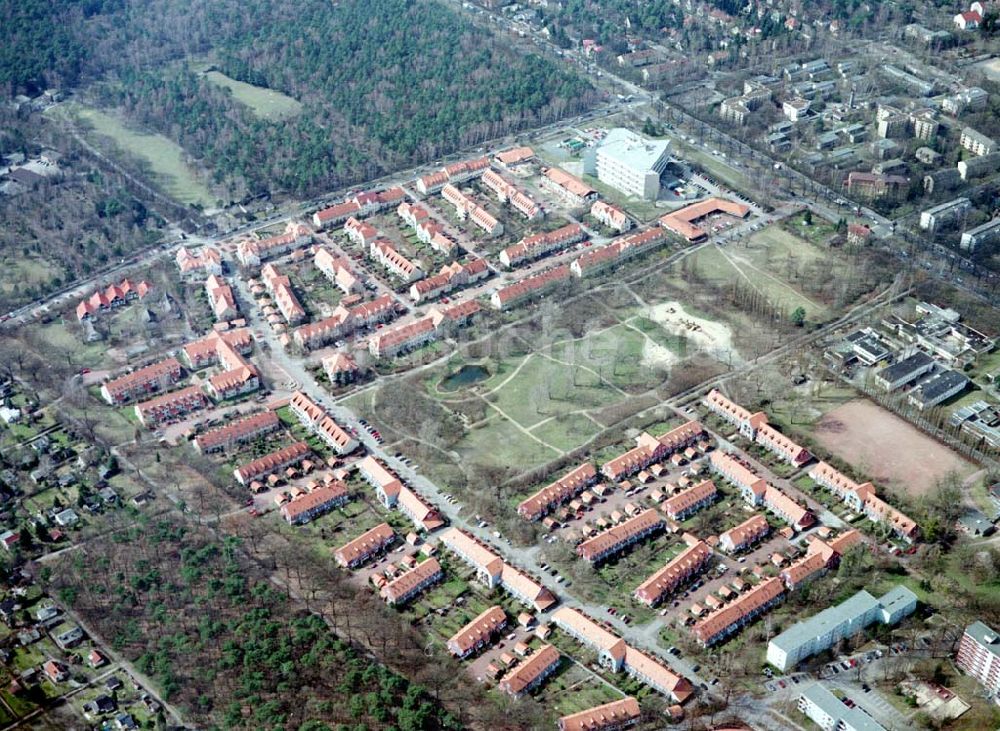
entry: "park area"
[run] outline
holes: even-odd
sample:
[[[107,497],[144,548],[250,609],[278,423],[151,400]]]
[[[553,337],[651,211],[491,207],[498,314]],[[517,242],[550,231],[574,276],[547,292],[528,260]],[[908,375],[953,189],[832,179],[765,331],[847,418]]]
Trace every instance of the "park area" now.
[[[813,438],[826,450],[855,467],[857,473],[879,486],[885,486],[916,497],[927,494],[938,481],[953,473],[963,479],[975,471],[975,467],[957,454],[921,432],[914,426],[867,400],[853,400],[831,411],[816,423],[812,430]]]
[[[294,117],[300,113],[302,105],[299,101],[274,90],[250,84],[233,79],[218,71],[213,70],[205,73],[205,77],[210,83],[230,90],[235,99],[249,108],[257,117],[269,121],[278,121]]]
[[[106,147],[101,142],[109,140],[122,152],[144,163],[152,174],[153,181],[168,195],[185,204],[196,204],[206,207],[214,206],[216,198],[185,161],[186,154],[180,146],[162,135],[130,128],[116,115],[71,102],[49,108],[46,113],[82,126],[86,137],[97,146]]]

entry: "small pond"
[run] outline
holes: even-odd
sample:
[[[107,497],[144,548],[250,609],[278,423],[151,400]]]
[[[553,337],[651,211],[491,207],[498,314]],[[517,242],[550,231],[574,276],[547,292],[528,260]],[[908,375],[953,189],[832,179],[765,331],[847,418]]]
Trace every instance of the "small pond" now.
[[[442,379],[438,385],[439,391],[450,392],[469,387],[477,383],[487,380],[492,375],[488,369],[480,365],[471,364],[465,365],[455,372]]]

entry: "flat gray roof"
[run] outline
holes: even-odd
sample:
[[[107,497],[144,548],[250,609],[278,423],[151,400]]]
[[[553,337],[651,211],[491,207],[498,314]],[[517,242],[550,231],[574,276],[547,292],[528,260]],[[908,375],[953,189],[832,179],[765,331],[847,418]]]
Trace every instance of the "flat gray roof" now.
[[[967,627],[966,632],[968,634],[980,644],[984,646],[990,653],[997,657],[1000,657],[1000,634],[991,629],[981,621],[977,621]]]
[[[807,619],[796,623],[769,641],[786,652],[810,642],[814,638],[825,634],[834,627],[844,622],[876,609],[880,606],[880,602],[867,591],[862,590],[838,605],[829,607]]]
[[[842,720],[845,726],[853,731],[885,731],[884,727],[878,723],[870,716],[858,707],[850,708],[822,684],[817,682],[802,692],[801,696],[807,698],[831,718]]]
[[[888,382],[893,382],[913,372],[933,363],[933,358],[920,350],[912,355],[902,360],[879,371],[878,376]]]

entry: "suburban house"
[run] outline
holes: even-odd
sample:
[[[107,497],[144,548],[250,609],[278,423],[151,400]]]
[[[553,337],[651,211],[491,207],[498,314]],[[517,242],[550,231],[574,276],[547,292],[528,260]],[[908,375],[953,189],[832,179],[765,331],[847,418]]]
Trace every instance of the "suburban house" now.
[[[182,372],[181,364],[173,356],[138,369],[130,373],[105,382],[101,387],[101,395],[110,405],[120,405],[128,402],[138,397],[143,397],[170,387],[180,379]]]
[[[548,513],[557,507],[575,497],[597,480],[597,473],[592,463],[588,462],[572,470],[562,477],[537,492],[519,504],[517,510],[520,516],[530,521],[540,520]]]
[[[656,227],[642,232],[624,236],[605,246],[587,250],[570,265],[574,275],[578,277],[592,276],[629,260],[655,248],[666,242],[668,238],[666,231],[662,228]]]
[[[455,207],[457,214],[461,220],[469,219],[488,236],[493,237],[501,235],[504,229],[501,223],[473,200],[464,194],[457,188],[449,183],[442,188],[442,196]]]
[[[480,176],[489,169],[489,158],[484,157],[450,164],[433,173],[418,178],[415,185],[417,192],[425,196],[440,191],[448,184],[460,183]]]
[[[809,475],[814,481],[830,490],[855,511],[863,512],[869,519],[876,523],[884,524],[892,530],[895,535],[910,544],[918,539],[920,532],[916,522],[878,497],[874,485],[870,482],[859,484],[844,475],[825,462],[821,462],[810,470]]]
[[[329,344],[353,332],[358,328],[372,325],[390,320],[395,315],[396,303],[391,295],[386,294],[368,302],[363,302],[349,309],[341,304],[335,310],[333,315],[322,320],[300,326],[293,333],[293,341],[302,349],[316,349]]]
[[[336,257],[327,248],[318,248],[314,257],[314,265],[334,284],[346,295],[364,292],[364,284],[354,271],[349,261],[343,257]]]
[[[536,260],[551,253],[565,248],[586,238],[586,233],[579,224],[572,223],[550,232],[534,234],[503,250],[499,256],[500,261],[507,267],[513,267],[525,262]]]
[[[767,413],[760,411],[752,414],[746,409],[727,398],[716,389],[712,389],[703,401],[712,412],[737,427],[741,435],[759,444],[794,466],[801,466],[811,459],[810,452],[768,424]]]
[[[328,484],[318,486],[312,490],[296,497],[282,506],[280,511],[283,518],[291,525],[304,524],[324,513],[344,504],[351,498],[347,487],[343,482],[334,481]]]
[[[381,598],[390,606],[400,606],[405,604],[428,588],[442,579],[444,575],[442,568],[436,559],[428,558],[410,570],[405,572],[381,588],[380,593]]]
[[[235,468],[233,473],[236,480],[240,485],[248,486],[251,482],[261,480],[279,472],[291,466],[299,464],[311,454],[310,446],[305,441],[300,441],[252,461],[242,466]]]
[[[354,569],[363,564],[373,557],[380,555],[395,542],[396,535],[390,526],[386,523],[381,523],[360,536],[337,549],[334,553],[334,558],[342,568]]]
[[[329,416],[324,409],[317,404],[307,395],[300,391],[295,391],[289,401],[290,411],[296,416],[303,425],[316,435],[338,454],[349,454],[357,448],[358,442]]]
[[[450,653],[456,658],[463,659],[491,643],[507,626],[508,622],[507,617],[502,607],[495,605],[488,608],[462,628],[447,641],[446,645]]]
[[[120,284],[111,285],[104,290],[99,290],[88,298],[81,301],[77,306],[76,313],[79,320],[83,321],[104,313],[123,307],[135,301],[145,298],[153,287],[146,281],[142,280],[135,284],[125,278]]]
[[[370,455],[358,463],[359,472],[376,490],[377,499],[388,509],[398,508],[420,529],[430,532],[444,525],[445,521],[438,510],[424,501],[419,495],[406,486],[390,471],[374,457]]]
[[[306,319],[306,313],[293,291],[289,277],[281,274],[274,265],[269,263],[264,266],[261,271],[261,279],[265,287],[272,297],[273,302],[289,325],[296,325]]]
[[[205,281],[205,290],[210,306],[217,321],[225,322],[238,317],[239,311],[234,292],[229,284],[219,275],[212,273]]]
[[[201,272],[218,275],[222,275],[222,263],[221,256],[216,248],[206,246],[197,253],[192,253],[190,249],[183,247],[179,248],[175,257],[175,261],[182,275]]]
[[[704,429],[698,421],[690,421],[668,432],[660,437],[653,437],[645,431],[636,438],[636,447],[622,455],[607,462],[601,468],[602,474],[610,480],[619,481],[628,477],[671,454],[697,443],[704,436]]]
[[[692,631],[695,637],[703,647],[708,647],[724,640],[780,602],[784,596],[785,587],[778,577],[765,580],[727,606],[723,607],[699,621],[693,626]]]
[[[712,561],[712,551],[704,541],[698,541],[684,550],[635,589],[634,596],[636,600],[653,608],[687,582],[704,571]]]
[[[263,435],[275,432],[280,429],[281,421],[274,411],[267,410],[263,412],[243,417],[220,427],[215,428],[195,437],[192,443],[196,450],[204,454],[221,451],[235,444],[242,444],[253,441]]]
[[[152,428],[202,408],[208,405],[208,399],[198,386],[189,386],[140,403],[135,406],[135,414],[142,425],[148,428]]]
[[[648,509],[618,525],[614,526],[579,544],[576,548],[577,555],[592,564],[596,564],[624,550],[629,546],[645,538],[662,530],[665,526],[665,522],[655,510]]]
[[[760,514],[755,515],[731,529],[720,534],[719,545],[723,550],[729,553],[735,553],[743,550],[753,545],[770,533],[770,527],[766,518]]]

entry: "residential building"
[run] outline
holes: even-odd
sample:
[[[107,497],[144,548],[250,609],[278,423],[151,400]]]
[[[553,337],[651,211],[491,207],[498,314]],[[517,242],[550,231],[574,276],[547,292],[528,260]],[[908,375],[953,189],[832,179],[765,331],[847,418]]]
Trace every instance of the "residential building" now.
[[[698,421],[690,421],[670,431],[658,438],[644,432],[636,438],[636,447],[604,464],[601,468],[602,474],[609,479],[619,481],[636,473],[661,459],[695,444],[704,437],[704,429]]]
[[[415,185],[417,191],[422,195],[426,196],[441,190],[448,184],[457,184],[480,176],[489,169],[489,158],[483,157],[450,164],[433,173],[418,178]]]
[[[657,248],[668,241],[666,230],[656,226],[642,232],[620,237],[608,245],[587,250],[569,266],[573,274],[578,277],[592,276],[624,263],[635,257]]]
[[[900,584],[878,599],[866,591],[861,591],[837,605],[829,607],[805,620],[798,622],[770,640],[767,650],[767,661],[783,672],[792,671],[802,660],[832,647],[840,641],[860,633],[873,623],[878,622],[892,626],[916,610],[917,596]]]
[[[380,596],[389,606],[402,606],[431,586],[442,580],[444,573],[438,561],[434,558],[429,558],[389,582],[380,589]]]
[[[556,167],[544,168],[541,183],[542,187],[557,195],[565,202],[575,208],[579,208],[598,199],[597,192],[577,178]]]
[[[980,246],[1000,240],[1000,216],[983,224],[967,230],[962,233],[960,242],[961,248],[970,252],[974,252]],[[996,161],[1000,164],[1000,155]]]
[[[960,143],[962,147],[976,155],[981,156],[989,155],[998,151],[997,143],[992,139],[969,127],[965,127],[961,132]]]
[[[821,461],[811,468],[808,474],[816,483],[830,490],[853,510],[859,512],[863,512],[864,502],[868,495],[874,493],[875,489],[871,482],[866,482],[862,484],[857,483],[841,473],[827,463]]]
[[[78,304],[76,310],[77,317],[81,322],[120,308],[146,297],[152,287],[147,281],[142,280],[134,284],[128,279],[124,279],[120,284],[110,286],[103,290],[99,290]]]
[[[312,453],[307,442],[300,441],[252,461],[233,470],[234,477],[239,484],[247,486],[254,481],[259,481],[279,472],[306,459]]]
[[[940,308],[930,303],[922,302],[917,305],[917,319],[911,323],[897,316],[892,316],[883,321],[883,325],[895,333],[896,337],[906,342],[915,344],[941,361],[947,362],[953,366],[958,367],[970,362],[980,355],[990,351],[996,342],[982,333],[960,322],[960,314],[954,311]]]
[[[464,659],[480,649],[492,643],[497,636],[507,627],[508,622],[507,617],[502,607],[494,605],[483,612],[467,624],[448,640],[446,645],[450,653],[457,658]]]
[[[634,224],[627,214],[619,208],[606,202],[598,200],[593,203],[590,210],[591,215],[600,223],[620,233],[624,233],[632,228]]]
[[[798,122],[808,115],[811,105],[810,101],[801,97],[796,97],[783,102],[782,111],[785,117],[792,122]]]
[[[533,161],[535,157],[535,153],[531,147],[516,147],[497,153],[494,157],[494,161],[501,167],[510,170],[518,168]]]
[[[940,192],[954,190],[960,185],[969,163],[980,163],[985,159],[979,156],[967,161],[960,161],[957,167],[950,167],[936,170],[924,176],[923,181],[924,192],[931,195],[936,191]],[[995,155],[999,161],[1000,155]]]
[[[561,284],[568,282],[572,279],[572,273],[568,265],[561,265],[529,276],[505,286],[499,287],[490,294],[491,306],[498,310],[504,310],[518,305],[530,299],[542,296]]]
[[[370,244],[369,255],[397,277],[407,283],[415,281],[423,277],[424,273],[418,264],[408,259],[397,251],[387,239],[376,239]]]
[[[127,374],[105,382],[101,387],[101,396],[111,405],[121,405],[140,397],[144,397],[168,388],[180,379],[182,372],[181,364],[173,356],[160,361],[140,368]]]
[[[962,220],[971,208],[971,202],[968,198],[960,197],[925,210],[920,213],[920,225],[922,229],[933,232],[938,229]]]
[[[708,647],[723,641],[780,602],[784,598],[785,588],[780,579],[772,578],[765,580],[730,604],[725,606],[697,622],[692,629],[694,636],[703,647]]]
[[[640,585],[634,593],[636,600],[650,607],[656,606],[690,580],[704,571],[711,563],[712,551],[705,542],[699,541],[684,550]]]
[[[314,518],[348,502],[350,495],[345,483],[338,481],[334,481],[329,484],[321,485],[312,490],[293,499],[282,506],[280,510],[282,517],[291,525],[298,525],[307,523]]]
[[[364,564],[373,557],[380,555],[395,542],[396,535],[390,526],[386,523],[381,523],[360,536],[337,549],[334,553],[334,557],[340,568],[354,569]]]
[[[585,152],[583,160],[584,173],[595,177],[602,182],[629,196],[636,196],[645,200],[657,200],[660,188],[660,178],[669,161],[669,142],[648,139],[626,128],[614,128]]]
[[[221,355],[228,352],[228,348],[235,349],[240,355],[246,355],[251,352],[253,345],[253,338],[249,329],[245,328],[238,328],[220,332],[214,331],[199,340],[185,344],[182,349],[186,361],[193,370],[197,370],[222,363]],[[221,350],[222,341],[228,346],[225,351]]]
[[[908,394],[908,401],[922,411],[937,405],[962,392],[968,387],[970,380],[962,373],[952,370],[944,370],[935,374],[912,389]]]
[[[641,718],[641,711],[637,700],[631,696],[622,699],[598,706],[573,714],[561,717],[558,722],[558,731],[618,731],[638,724]]]
[[[643,49],[619,55],[616,60],[620,66],[637,68],[651,64],[661,59],[660,53],[653,49]]]
[[[887,731],[875,719],[855,704],[849,706],[839,697],[835,695],[821,683],[817,682],[804,689],[799,697],[798,709],[824,731]]]
[[[716,486],[711,480],[705,480],[680,492],[666,501],[663,507],[664,511],[672,520],[683,521],[703,508],[713,503],[717,497],[718,493]]]
[[[306,319],[306,313],[291,287],[291,282],[288,276],[281,275],[275,265],[270,263],[263,266],[261,273],[261,279],[265,287],[271,295],[273,302],[289,325],[296,325]]]
[[[312,243],[313,237],[312,233],[307,226],[290,221],[287,225],[284,234],[257,239],[250,237],[238,243],[236,251],[237,259],[243,266],[252,267],[260,266],[263,261],[283,255],[296,248],[302,247]]]
[[[397,186],[389,189],[377,191],[367,191],[359,193],[347,201],[319,211],[313,216],[313,223],[317,229],[324,229],[344,223],[351,216],[359,218],[374,214],[396,206],[406,198],[405,190]]]
[[[973,30],[979,27],[983,17],[978,13],[970,10],[961,12],[955,15],[953,19],[954,24],[958,30],[965,31]]]
[[[144,427],[151,428],[170,422],[180,417],[204,407],[208,404],[208,400],[204,393],[196,386],[189,386],[178,390],[166,393],[150,400],[139,403],[134,407],[137,418]]]
[[[624,550],[629,546],[647,537],[660,531],[665,527],[665,523],[655,510],[649,509],[619,525],[614,526],[579,544],[576,548],[577,555],[595,565]]]
[[[205,290],[210,306],[217,321],[224,322],[236,318],[239,312],[234,292],[229,284],[218,275],[212,274],[206,279]]]
[[[214,274],[221,276],[222,272],[222,263],[221,256],[216,248],[206,246],[196,253],[192,253],[190,249],[183,247],[179,248],[175,257],[175,261],[182,275],[204,272],[210,275]]]
[[[766,518],[760,514],[756,514],[735,527],[720,534],[719,541],[720,548],[729,553],[736,553],[752,546],[770,533],[770,527]]]
[[[405,324],[382,330],[371,336],[368,341],[368,349],[374,358],[391,358],[403,352],[418,348],[437,338],[437,332],[429,315]]]
[[[443,266],[439,273],[416,282],[410,287],[409,294],[414,303],[419,303],[447,293],[460,286],[466,286],[486,278],[491,274],[485,259],[473,259],[465,264],[454,262]]]
[[[544,645],[533,653],[526,661],[517,666],[500,680],[499,688],[511,696],[519,697],[541,685],[547,677],[557,670],[561,660],[561,656],[558,650],[551,645]]]
[[[531,521],[541,520],[545,515],[557,507],[575,497],[597,480],[597,473],[592,463],[588,462],[572,470],[562,477],[537,492],[519,504],[517,510],[520,516]]]
[[[741,496],[749,506],[758,506],[764,503],[765,494],[769,486],[766,480],[760,477],[740,461],[732,456],[718,449],[710,455],[710,463],[712,470],[720,474],[740,489]]]
[[[508,204],[520,213],[529,221],[539,220],[544,215],[541,207],[526,194],[518,189],[515,185],[504,178],[497,171],[487,170],[482,175],[481,180],[483,185],[494,192],[500,202]]]
[[[815,515],[806,507],[799,504],[792,498],[775,486],[768,484],[763,497],[763,504],[771,512],[786,522],[796,531],[801,531],[813,525],[816,521]]]
[[[849,245],[856,246],[865,246],[870,242],[872,234],[871,230],[867,225],[861,224],[848,224],[847,240]]]
[[[223,426],[212,429],[195,437],[192,443],[196,450],[204,454],[225,450],[234,444],[242,444],[253,441],[264,435],[277,431],[281,425],[280,419],[274,411],[267,410],[263,412],[243,417]]]
[[[946,169],[954,173],[955,180],[950,187],[957,187],[959,181],[967,181],[990,175],[1000,166],[1000,150],[991,153],[959,161],[955,168]]]
[[[223,400],[255,391],[260,387],[259,372],[256,366],[246,360],[238,348],[233,346],[226,338],[220,336],[215,341],[217,357],[222,370],[208,378],[206,384],[209,393],[217,400]]]
[[[503,250],[499,256],[501,263],[508,267],[512,267],[522,263],[535,260],[551,253],[565,248],[586,238],[586,233],[579,224],[572,223],[550,232],[535,234],[526,237],[517,243]]]
[[[356,362],[352,357],[345,353],[338,352],[331,356],[323,358],[322,362],[322,366],[332,386],[343,386],[354,382],[357,378],[360,372],[360,368]]]
[[[920,378],[933,370],[935,363],[934,359],[922,351],[918,351],[913,354],[877,372],[874,378],[876,384],[886,391],[892,392]]]
[[[885,197],[896,197],[908,182],[906,178],[896,175],[887,175],[875,173],[868,173],[855,171],[848,174],[846,185],[846,190],[861,197],[871,199]]]
[[[426,502],[416,493],[402,483],[398,477],[373,456],[369,456],[358,463],[359,472],[376,490],[376,495],[380,502],[388,509],[398,508],[420,529],[430,532],[444,525],[444,520],[438,510]]]
[[[343,228],[349,240],[363,248],[367,247],[373,241],[379,237],[379,232],[375,227],[370,224],[352,217],[347,219]]]
[[[319,248],[314,257],[314,265],[334,284],[346,295],[364,292],[364,284],[354,271],[349,260],[343,257],[336,257],[327,248]]]
[[[939,123],[935,113],[931,110],[922,110],[910,115],[910,122],[912,126],[914,137],[920,140],[930,142],[936,138],[939,127]]]
[[[391,295],[385,294],[371,301],[361,303],[350,308],[339,305],[332,316],[316,322],[300,326],[293,333],[294,343],[304,349],[314,349],[322,347],[353,332],[358,328],[375,325],[392,319],[396,310],[396,303]]]
[[[701,241],[707,238],[709,232],[695,224],[712,217],[729,216],[739,219],[745,219],[750,212],[750,207],[720,198],[711,198],[686,206],[681,209],[665,215],[659,219],[660,225],[691,242]]]
[[[989,694],[1000,694],[1000,635],[979,620],[967,627],[960,642],[956,658],[957,667],[978,681]]]

